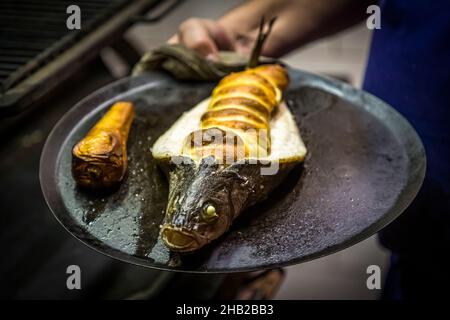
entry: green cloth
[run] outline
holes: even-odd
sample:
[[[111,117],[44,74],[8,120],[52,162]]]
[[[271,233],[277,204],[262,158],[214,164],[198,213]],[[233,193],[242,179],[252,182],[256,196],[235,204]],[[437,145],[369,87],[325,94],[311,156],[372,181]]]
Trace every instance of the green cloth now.
[[[146,53],[136,65],[133,70],[133,75],[138,75],[146,71],[163,70],[168,72],[177,79],[182,80],[211,81],[218,81],[229,73],[244,70],[247,64],[247,58],[241,56],[234,52],[226,51],[219,52],[219,62],[209,61],[198,54],[193,50],[180,45],[170,45],[166,44],[150,52]]]

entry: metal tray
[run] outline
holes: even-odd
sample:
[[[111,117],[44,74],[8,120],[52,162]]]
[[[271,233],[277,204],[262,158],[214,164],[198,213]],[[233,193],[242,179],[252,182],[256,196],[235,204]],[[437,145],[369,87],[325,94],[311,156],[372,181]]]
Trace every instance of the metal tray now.
[[[338,81],[290,69],[291,84],[285,98],[296,119],[309,153],[303,165],[296,168],[282,185],[271,194],[270,198],[243,213],[224,236],[197,252],[183,255],[170,252],[159,239],[159,226],[163,220],[168,188],[167,182],[152,157],[150,148],[155,141],[182,113],[210,94],[214,84],[179,83],[163,73],[150,73],[116,82],[88,96],[63,117],[50,134],[43,150],[40,167],[40,182],[48,205],[62,225],[73,235],[87,245],[106,255],[132,263],[153,268],[194,272],[237,272],[263,269],[299,263],[326,255],[348,247],[374,234],[402,213],[418,192],[425,174],[425,155],[423,146],[415,131],[405,119],[388,105],[371,95]],[[93,194],[78,190],[71,174],[71,150],[75,143],[82,138],[112,103],[119,100],[129,100],[135,104],[137,115],[133,123],[128,144],[129,164],[127,176],[118,190],[107,194]]]

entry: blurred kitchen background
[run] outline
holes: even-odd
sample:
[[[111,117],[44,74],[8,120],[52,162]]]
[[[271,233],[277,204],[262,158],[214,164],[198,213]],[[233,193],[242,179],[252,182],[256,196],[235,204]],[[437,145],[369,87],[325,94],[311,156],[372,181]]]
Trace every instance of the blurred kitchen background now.
[[[37,107],[25,113],[0,120],[0,133],[4,141],[0,146],[0,175],[1,179],[0,196],[1,209],[0,222],[0,240],[3,258],[0,264],[0,297],[27,298],[33,297],[46,298],[86,298],[85,292],[67,292],[65,285],[65,272],[61,267],[77,262],[83,270],[86,283],[94,283],[88,297],[97,297],[96,293],[108,286],[112,287],[111,294],[102,297],[121,297],[113,292],[123,292],[124,285],[142,277],[141,284],[145,284],[145,279],[151,279],[149,271],[112,260],[93,251],[69,236],[52,216],[42,197],[39,184],[38,171],[40,152],[48,134],[59,118],[77,102],[96,89],[128,74],[131,68],[116,52],[128,53],[129,62],[139,58],[132,50],[124,50],[130,43],[141,54],[160,45],[176,32],[178,25],[189,17],[217,18],[242,1],[236,0],[186,0],[162,20],[152,23],[138,22],[125,33],[125,40],[118,45],[101,50],[100,57],[90,60],[89,65],[70,78]],[[369,265],[379,265],[384,278],[387,274],[389,254],[378,243],[375,236],[354,246],[332,255],[306,263],[287,268],[287,276],[275,298],[283,299],[377,299],[380,294],[380,290],[368,290],[366,286],[366,270]],[[293,67],[345,80],[357,87],[361,86],[371,34],[363,24],[348,31],[312,44],[289,55],[284,60]],[[28,24],[40,18],[41,9],[46,7],[60,14],[52,4],[29,0],[4,0],[0,5],[0,14],[10,12],[18,8],[31,17],[14,18],[9,14],[9,20],[13,19],[14,25]],[[19,37],[6,37],[0,40],[6,47],[0,49],[0,56],[9,52]],[[75,1],[83,9],[87,5],[93,13],[103,1]],[[31,44],[39,46],[49,39],[53,31],[45,38],[26,39],[26,47],[31,50]],[[67,73],[88,58],[84,55],[65,69]],[[52,82],[47,82],[39,90],[44,91],[55,84],[55,76]],[[21,59],[25,59],[29,51],[20,49]],[[0,77],[7,77],[9,73],[7,69],[0,71]],[[11,62],[5,61],[0,67],[12,67]],[[4,29],[0,33],[11,34],[11,30]],[[63,10],[60,17],[65,21],[66,14]],[[8,23],[8,15],[2,20]],[[34,82],[44,84],[43,79]],[[31,99],[37,99],[36,93]]]
[[[287,276],[276,298],[281,299],[377,299],[381,293],[376,290],[368,290],[366,286],[367,273],[366,268],[373,264],[380,266],[384,277],[388,271],[389,253],[378,243],[376,235],[352,247],[332,255],[306,263],[287,268]],[[361,87],[363,79],[368,51],[370,45],[371,33],[364,23],[345,32],[313,43],[290,54],[283,59],[292,67],[345,80],[357,87]],[[126,35],[142,52],[155,48],[172,36],[181,22],[189,17],[218,18],[226,12],[239,4],[242,0],[213,1],[209,0],[189,0],[162,21],[151,26],[141,25],[132,28]]]

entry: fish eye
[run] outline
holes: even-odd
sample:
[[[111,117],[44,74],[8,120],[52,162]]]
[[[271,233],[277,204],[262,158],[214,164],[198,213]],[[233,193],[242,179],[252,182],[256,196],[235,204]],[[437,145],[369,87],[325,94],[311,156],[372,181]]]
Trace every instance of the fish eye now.
[[[206,220],[212,220],[217,218],[218,216],[215,206],[212,206],[214,205],[207,203],[209,204],[205,204],[203,207],[202,217]]]

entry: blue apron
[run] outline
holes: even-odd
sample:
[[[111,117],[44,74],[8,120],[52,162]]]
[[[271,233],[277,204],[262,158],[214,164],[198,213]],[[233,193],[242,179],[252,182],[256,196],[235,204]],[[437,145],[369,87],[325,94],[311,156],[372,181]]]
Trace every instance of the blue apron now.
[[[417,198],[402,216],[384,230],[380,235],[381,242],[394,252],[392,273],[388,276],[387,288],[392,294],[387,293],[389,298],[403,298],[438,297],[443,290],[450,285],[450,276],[443,261],[450,259],[450,0],[425,1],[421,0],[380,0],[381,14],[381,29],[374,32],[364,84],[364,89],[384,100],[406,117],[416,130],[424,143],[427,156],[427,170],[425,182]]]

